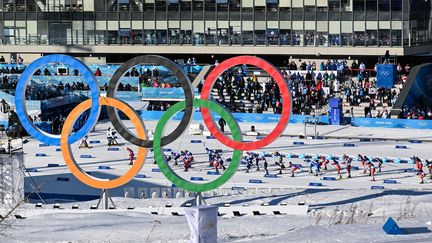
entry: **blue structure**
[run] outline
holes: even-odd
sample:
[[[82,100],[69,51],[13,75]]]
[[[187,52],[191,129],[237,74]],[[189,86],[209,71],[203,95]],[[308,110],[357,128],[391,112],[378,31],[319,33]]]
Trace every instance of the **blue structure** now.
[[[264,181],[257,179],[251,179],[250,178],[249,183],[258,184],[264,183],[262,182]]]
[[[415,105],[419,104],[419,100],[422,100],[423,104],[428,107],[432,104],[432,98],[430,94],[432,90],[432,63],[428,63],[413,67],[411,71],[407,81],[405,84],[403,89],[399,95],[393,109],[398,109],[402,110],[405,106],[411,107]]]
[[[393,235],[400,235],[404,234],[404,233],[400,227],[397,224],[391,217],[389,217],[385,224],[384,223],[383,227],[382,227],[386,234]]]
[[[329,102],[330,112],[330,120],[332,125],[341,125],[341,124],[343,120],[343,112],[342,105],[343,103],[341,98],[331,98]]]
[[[396,80],[397,74],[396,69],[396,65],[392,64],[378,64],[377,67],[377,85],[378,87],[391,88],[394,86]]]
[[[320,186],[318,187],[324,186],[322,185],[324,184],[315,182],[311,182],[310,181],[309,186]]]
[[[397,184],[397,181],[396,180],[386,179],[384,181],[385,184]]]

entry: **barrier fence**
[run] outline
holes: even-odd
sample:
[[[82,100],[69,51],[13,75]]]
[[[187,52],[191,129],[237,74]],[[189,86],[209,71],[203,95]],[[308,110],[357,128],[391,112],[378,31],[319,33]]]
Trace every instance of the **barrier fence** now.
[[[386,128],[399,128],[422,129],[432,129],[432,120],[422,120],[400,119],[367,118],[344,118],[345,124],[357,127]],[[280,118],[280,114],[270,114],[248,113],[232,113],[238,122],[255,123],[277,123]],[[159,120],[164,112],[162,111],[141,111],[141,115],[142,119],[151,120]],[[306,121],[312,121],[313,116],[297,115],[290,115],[290,124],[300,124]],[[323,125],[330,125],[330,116],[317,116],[317,123]],[[194,121],[202,121],[202,117],[200,112],[195,112],[194,117]],[[179,112],[173,118],[173,120],[180,120],[184,114]],[[216,120],[220,118],[216,113],[213,118]]]

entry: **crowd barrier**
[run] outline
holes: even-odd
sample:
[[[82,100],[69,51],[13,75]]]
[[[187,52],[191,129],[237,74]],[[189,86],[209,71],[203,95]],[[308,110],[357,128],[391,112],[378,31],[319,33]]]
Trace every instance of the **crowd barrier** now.
[[[350,124],[357,127],[364,127],[387,128],[400,128],[421,129],[432,129],[432,120],[424,120],[402,119],[393,119],[371,118],[352,118],[350,119]]]
[[[358,127],[392,128],[428,129],[432,129],[432,120],[421,120],[399,119],[366,118],[349,118],[345,119],[346,124]],[[280,114],[268,114],[246,113],[232,113],[238,122],[257,123],[277,123],[280,119]],[[159,120],[164,112],[162,111],[141,111],[141,117],[146,120]],[[305,120],[312,123],[313,119],[313,116],[296,115],[291,115],[289,123],[294,124],[305,123]],[[330,124],[330,116],[318,116],[317,119],[318,124]],[[194,121],[202,121],[202,117],[200,112],[194,112]],[[178,113],[172,118],[175,120],[181,120],[183,113]],[[216,120],[220,118],[220,116],[214,113],[214,119]]]
[[[75,83],[79,82],[87,84],[87,82],[83,76],[33,76],[32,79],[34,81],[41,84],[44,83],[51,83],[55,85],[59,84],[61,81],[64,85],[68,83],[71,85]],[[124,85],[128,84],[133,87],[137,87],[139,83],[139,77],[121,77],[120,82]],[[100,86],[109,85],[110,79],[111,81],[111,76],[97,76],[96,78]]]
[[[398,119],[363,118],[350,118],[348,124],[358,127],[385,128],[394,128],[417,129],[432,129],[432,120],[420,120]],[[245,113],[231,113],[238,122],[253,123],[277,123],[281,116],[277,114],[267,114]],[[163,111],[139,111],[140,115],[143,120],[159,120],[165,112]],[[292,124],[300,124],[304,123],[305,119],[309,122],[313,120],[313,116],[291,115],[289,123]],[[320,116],[316,118],[319,124],[330,124],[330,117],[326,116]],[[203,121],[202,116],[200,112],[195,112],[193,118],[194,121]],[[183,113],[181,112],[175,114],[172,119],[178,121],[182,119]],[[126,96],[128,97],[127,100],[134,101],[140,100],[141,96]],[[216,121],[221,117],[214,113],[214,120]],[[7,121],[0,121],[1,124],[4,124],[7,128]],[[49,122],[43,122],[43,124],[49,124]],[[121,96],[121,92],[117,96]],[[45,127],[42,129],[46,131]]]
[[[277,123],[280,119],[280,114],[269,114],[247,113],[231,113],[238,122],[255,123]],[[142,111],[141,116],[143,120],[159,120],[165,112],[163,111]],[[291,115],[289,123],[293,124],[304,123],[305,119],[311,121],[313,117],[311,116],[295,115]],[[325,124],[329,124],[330,120],[330,116],[321,116],[317,118],[319,123]],[[202,116],[200,112],[195,112],[192,120],[198,121],[202,121]],[[181,120],[183,116],[183,112],[180,112],[173,116],[172,120]],[[215,122],[221,117],[215,113],[213,115]]]

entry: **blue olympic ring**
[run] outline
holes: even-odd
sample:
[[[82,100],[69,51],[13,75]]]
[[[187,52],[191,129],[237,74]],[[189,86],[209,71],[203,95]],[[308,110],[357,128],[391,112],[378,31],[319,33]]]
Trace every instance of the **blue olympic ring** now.
[[[77,69],[83,76],[88,83],[91,95],[92,103],[89,117],[81,129],[69,137],[68,143],[71,144],[78,141],[91,131],[98,119],[100,113],[99,98],[99,85],[91,70],[84,64],[80,61],[70,56],[59,54],[52,55],[48,55],[40,58],[31,63],[24,71],[20,77],[17,84],[15,98],[16,111],[19,119],[25,130],[32,136],[38,140],[46,144],[60,146],[60,135],[53,135],[45,132],[36,127],[30,120],[25,105],[25,98],[26,88],[28,83],[36,70],[45,64],[52,63],[61,63],[66,64],[73,68]]]

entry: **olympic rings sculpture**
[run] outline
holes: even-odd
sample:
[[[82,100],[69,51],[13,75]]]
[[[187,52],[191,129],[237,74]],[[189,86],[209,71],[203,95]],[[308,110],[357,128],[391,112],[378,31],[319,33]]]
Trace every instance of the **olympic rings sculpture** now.
[[[36,60],[28,66],[20,77],[17,84],[15,102],[18,117],[26,131],[36,139],[46,144],[61,146],[62,155],[72,174],[81,182],[91,187],[101,189],[109,189],[119,187],[127,183],[137,175],[144,164],[147,153],[147,148],[153,148],[155,159],[164,176],[178,187],[191,192],[202,192],[211,190],[219,187],[228,181],[236,172],[241,159],[242,151],[248,151],[260,149],[272,143],[280,136],[287,126],[291,112],[291,95],[286,82],[279,70],[270,63],[260,58],[253,56],[240,56],[229,59],[221,63],[213,69],[204,82],[200,99],[195,99],[191,82],[187,75],[176,63],[162,56],[152,55],[138,56],[124,63],[114,74],[109,84],[106,98],[100,97],[99,84],[89,68],[77,59],[66,55],[56,54],[42,57]],[[270,75],[279,87],[282,103],[282,113],[279,121],[275,128],[269,135],[262,139],[254,142],[243,142],[240,128],[233,115],[216,102],[209,100],[210,93],[213,89],[213,84],[224,71],[235,66],[244,64],[252,65],[264,70]],[[64,63],[80,71],[90,87],[91,98],[81,103],[73,109],[65,121],[60,136],[47,133],[36,127],[29,119],[25,105],[25,96],[27,85],[33,74],[38,68],[49,63]],[[216,180],[206,183],[194,183],[182,178],[173,171],[166,160],[163,151],[163,146],[170,144],[184,133],[192,119],[194,107],[201,108],[203,120],[209,130],[218,141],[234,150],[230,164],[225,172]],[[166,67],[179,81],[184,92],[185,98],[168,109],[161,118],[156,126],[153,140],[148,140],[145,126],[137,113],[126,103],[115,98],[116,92],[120,79],[128,70],[137,65],[149,63]],[[101,106],[107,106],[107,110],[110,121],[119,134],[127,141],[139,147],[136,160],[132,167],[123,175],[113,180],[105,180],[93,177],[80,168],[71,153],[70,146],[84,137],[96,124],[100,114]],[[225,120],[232,133],[232,138],[226,137],[215,124],[209,110],[217,113]],[[164,136],[164,127],[174,114],[184,110],[183,117],[177,128],[168,135]],[[79,116],[90,108],[90,114],[83,127],[71,135],[72,128]],[[136,128],[137,136],[131,133],[123,123],[118,114],[118,110],[122,111],[131,121]]]

